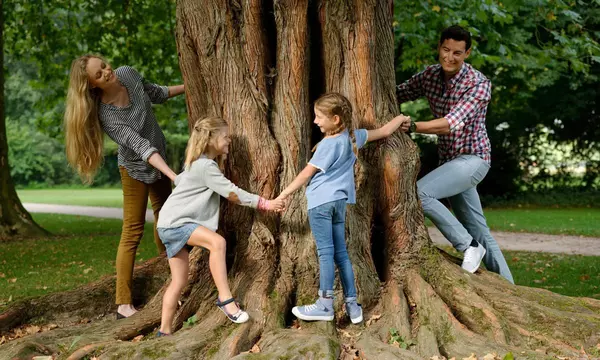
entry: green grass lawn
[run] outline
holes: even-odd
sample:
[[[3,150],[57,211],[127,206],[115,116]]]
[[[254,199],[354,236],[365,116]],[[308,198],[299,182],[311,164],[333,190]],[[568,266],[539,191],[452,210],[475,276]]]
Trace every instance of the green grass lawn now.
[[[51,238],[24,240],[12,243],[0,243],[0,307],[8,302],[32,296],[36,296],[69,289],[94,281],[107,274],[114,274],[116,253],[121,229],[121,220],[105,219],[66,215],[32,214],[34,218],[40,225],[54,234]],[[138,249],[137,262],[158,255],[153,237],[152,224],[146,224],[144,236]]]
[[[54,234],[49,238],[25,240],[13,243],[0,243],[0,309],[9,302],[25,298],[74,288],[114,273],[115,260],[121,225],[121,220],[92,218],[79,216],[65,215],[33,214],[34,219],[42,226]],[[600,257],[505,251],[505,255],[517,284],[521,285],[545,288],[558,293],[573,296],[586,296],[600,299]],[[147,223],[145,234],[138,251],[137,261],[141,261],[156,256],[157,252],[153,239],[152,225]]]
[[[516,251],[502,251],[505,257],[517,285],[532,287],[543,288],[563,295],[589,297],[600,299],[600,257],[595,256],[570,255]],[[460,254],[451,247],[444,246],[440,247],[455,256],[462,258],[462,254]]]
[[[93,188],[89,189],[85,188],[77,189],[30,189],[16,190],[22,203],[28,203],[56,204],[65,205],[94,206],[113,207],[122,207],[123,197],[121,188],[113,188],[99,189]]]
[[[492,230],[496,230],[518,232],[528,232],[552,234],[579,235],[593,237],[600,237],[600,208],[529,208],[527,209],[489,209],[485,211],[485,215]]]
[[[562,235],[568,235],[592,237],[600,237],[600,208],[557,208],[495,209],[485,209],[484,212],[489,226],[492,231],[523,232]],[[430,220],[426,219],[426,226],[434,226]]]

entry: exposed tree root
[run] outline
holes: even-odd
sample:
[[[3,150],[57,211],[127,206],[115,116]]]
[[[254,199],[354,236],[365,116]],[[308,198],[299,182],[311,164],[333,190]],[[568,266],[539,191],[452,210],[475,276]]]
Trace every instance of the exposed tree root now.
[[[389,360],[396,360],[400,359],[411,360],[420,360],[424,358],[414,352],[409,350],[402,349],[398,347],[392,346],[382,342],[368,334],[363,334],[355,345],[359,350],[359,355],[364,359]]]
[[[51,294],[37,298],[20,301],[9,307],[0,315],[0,335],[22,324],[33,323],[40,325],[54,323],[60,326],[77,323],[83,319],[93,319],[112,312],[114,308],[115,276],[110,276],[93,283],[69,291]],[[168,265],[163,255],[136,266],[134,273],[133,298],[136,305],[146,303],[163,285],[169,274]]]
[[[257,344],[260,349],[260,355],[265,359],[276,359],[285,358],[302,360],[315,359],[338,359],[340,352],[340,347],[338,339],[329,335],[312,332],[308,332],[301,330],[282,329],[263,334],[262,338]],[[237,360],[248,359],[256,359],[257,356],[250,354],[243,354],[232,358]]]

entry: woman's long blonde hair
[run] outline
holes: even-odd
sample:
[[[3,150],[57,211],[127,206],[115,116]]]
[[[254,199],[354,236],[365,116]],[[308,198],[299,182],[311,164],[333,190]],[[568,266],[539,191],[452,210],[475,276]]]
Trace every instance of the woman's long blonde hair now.
[[[185,170],[189,170],[192,163],[205,153],[206,149],[211,138],[215,135],[222,129],[228,127],[227,123],[224,119],[210,116],[196,121],[191,131],[186,150],[186,156],[184,164]]]
[[[103,145],[104,137],[98,115],[98,109],[101,93],[99,89],[92,89],[88,80],[88,75],[86,69],[89,59],[94,58],[104,59],[96,55],[84,55],[74,60],[71,65],[70,78],[66,102],[66,109],[64,117],[65,141],[67,160],[78,172],[84,183],[91,183],[98,169],[103,161]]]
[[[352,123],[352,106],[349,100],[343,95],[339,93],[331,92],[323,95],[315,101],[314,106],[325,115],[330,118],[336,115],[340,118],[341,121],[338,127],[332,131],[326,133],[326,135],[334,135],[341,132],[346,129],[348,130],[352,143],[354,152],[357,153],[357,148],[355,142]],[[312,151],[314,152],[319,144],[316,144]]]

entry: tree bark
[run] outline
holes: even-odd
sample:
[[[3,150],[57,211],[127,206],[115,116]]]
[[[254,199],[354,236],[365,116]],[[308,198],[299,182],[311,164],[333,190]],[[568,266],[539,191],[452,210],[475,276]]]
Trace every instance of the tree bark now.
[[[214,307],[215,290],[207,265],[207,254],[196,248],[191,255],[191,277],[175,320],[177,329],[194,314],[194,324],[178,331],[175,336],[140,342],[133,340],[137,334],[149,334],[159,324],[161,289],[139,314],[118,324],[100,319],[78,329],[77,345],[66,350],[55,344],[71,344],[76,338],[71,327],[14,340],[0,348],[14,357],[28,353],[61,353],[72,359],[96,356],[100,358],[234,359],[419,359],[434,356],[458,357],[495,352],[535,358],[541,353],[573,356],[599,342],[600,301],[565,297],[542,290],[515,286],[484,270],[469,275],[458,266],[458,260],[435,248],[429,240],[415,186],[420,161],[415,144],[405,134],[395,134],[387,140],[367,146],[360,153],[356,168],[357,204],[349,207],[346,224],[348,249],[355,271],[359,298],[365,308],[365,325],[354,326],[345,317],[340,289],[336,291],[336,322],[300,323],[291,316],[291,306],[314,301],[318,287],[318,265],[315,246],[308,226],[305,195],[297,191],[282,216],[266,215],[246,208],[223,204],[220,228],[228,243],[229,280],[233,291],[253,320],[241,325],[233,325]],[[398,112],[394,92],[394,53],[392,29],[392,2],[369,0],[310,1],[306,0],[179,0],[177,4],[177,38],[181,69],[185,80],[189,122],[211,114],[227,119],[233,136],[230,155],[225,165],[226,175],[241,187],[265,197],[273,197],[295,177],[311,157],[311,147],[322,136],[312,124],[312,103],[320,94],[334,90],[347,96],[354,107],[353,126],[371,128],[384,124]]]
[[[34,222],[30,215],[23,207],[17,195],[10,173],[10,168],[8,156],[8,144],[6,136],[6,131],[4,105],[4,58],[0,55],[0,98],[0,242],[18,239],[25,237],[34,237],[43,235],[47,235],[47,232]],[[4,18],[3,11],[0,12],[0,54],[3,54],[3,34]],[[2,10],[3,2],[0,0],[0,10]]]

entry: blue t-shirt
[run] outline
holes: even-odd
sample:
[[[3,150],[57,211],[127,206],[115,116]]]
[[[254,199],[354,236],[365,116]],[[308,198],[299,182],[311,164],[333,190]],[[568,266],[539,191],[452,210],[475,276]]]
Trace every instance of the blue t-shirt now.
[[[354,166],[356,158],[348,131],[344,130],[343,132],[334,137],[323,139],[319,144],[315,153],[308,163],[319,170],[312,178],[307,186],[306,193],[308,205],[308,210],[326,203],[342,199],[346,199],[348,204],[354,204],[356,201],[356,194],[354,176]],[[363,129],[358,129],[354,131],[355,141],[357,148],[362,148],[367,141],[367,130]]]

